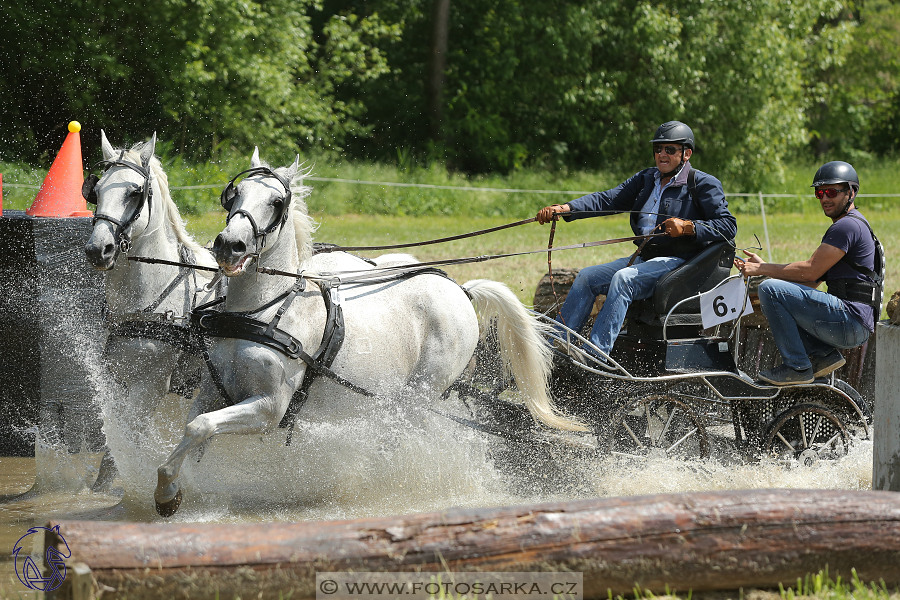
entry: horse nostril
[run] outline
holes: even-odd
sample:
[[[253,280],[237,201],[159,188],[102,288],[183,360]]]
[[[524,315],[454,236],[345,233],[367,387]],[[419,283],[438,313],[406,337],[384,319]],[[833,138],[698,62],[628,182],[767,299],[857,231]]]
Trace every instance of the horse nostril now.
[[[212,247],[212,251],[217,254],[221,252],[224,241],[222,234],[219,234],[215,239]]]
[[[246,251],[246,246],[243,241],[239,241],[234,244],[232,248],[232,252],[236,254],[243,255]]]

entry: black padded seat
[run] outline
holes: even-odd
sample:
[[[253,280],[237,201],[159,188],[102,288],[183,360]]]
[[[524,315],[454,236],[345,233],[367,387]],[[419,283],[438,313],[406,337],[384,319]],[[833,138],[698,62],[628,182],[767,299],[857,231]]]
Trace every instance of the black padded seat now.
[[[663,321],[670,310],[679,302],[690,297],[710,290],[729,276],[735,254],[734,247],[725,241],[710,244],[694,257],[662,277],[659,281],[651,298],[633,303],[626,316],[629,334],[640,333],[641,337],[648,336],[648,330],[658,330],[648,337],[661,338]],[[696,327],[702,327],[699,299],[696,298],[679,306],[669,319],[667,327],[670,339],[674,332],[671,327],[692,326],[696,336],[699,331]]]

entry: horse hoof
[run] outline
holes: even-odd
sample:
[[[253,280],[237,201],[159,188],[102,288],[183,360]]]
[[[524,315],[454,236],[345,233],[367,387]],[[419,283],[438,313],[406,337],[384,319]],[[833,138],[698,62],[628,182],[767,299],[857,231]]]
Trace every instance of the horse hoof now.
[[[170,517],[176,513],[182,501],[182,491],[179,489],[175,496],[169,501],[162,503],[156,501],[156,510],[159,515],[165,518]]]

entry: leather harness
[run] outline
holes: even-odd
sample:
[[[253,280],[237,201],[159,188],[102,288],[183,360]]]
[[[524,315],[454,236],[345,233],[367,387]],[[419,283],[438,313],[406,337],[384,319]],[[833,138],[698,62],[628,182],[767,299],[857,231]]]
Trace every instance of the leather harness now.
[[[290,445],[297,415],[307,398],[310,387],[318,375],[322,375],[355,392],[372,398],[375,394],[338,375],[330,368],[342,346],[346,333],[342,308],[333,291],[338,288],[330,280],[314,279],[319,289],[327,311],[326,323],[321,343],[315,352],[311,355],[304,351],[301,342],[278,326],[280,320],[298,295],[304,291],[306,279],[299,276],[294,286],[261,307],[249,312],[223,312],[218,308],[226,299],[221,298],[197,307],[191,314],[192,325],[199,341],[200,353],[206,364],[213,382],[228,407],[236,404],[226,388],[219,372],[210,357],[206,336],[246,340],[263,345],[278,352],[291,359],[302,359],[309,367],[300,386],[294,393],[278,427],[289,429],[285,445]],[[423,274],[437,274],[449,278],[447,274],[439,269],[424,268],[418,270],[380,279],[377,282],[404,279]],[[280,303],[279,309],[268,324],[249,315],[261,312]]]
[[[196,353],[200,352],[200,339],[196,328],[176,323],[176,316],[170,311],[163,313],[155,312],[158,307],[189,275],[193,278],[193,285],[196,290],[196,271],[189,266],[184,266],[179,269],[179,273],[166,287],[153,302],[138,312],[126,313],[122,319],[113,319],[107,313],[106,320],[110,328],[110,335],[125,338],[142,338],[151,339],[167,343],[182,351]],[[190,249],[182,245],[179,252],[182,263],[189,265],[195,264],[195,256]],[[194,308],[195,294],[191,294],[190,303],[185,305],[185,316]]]

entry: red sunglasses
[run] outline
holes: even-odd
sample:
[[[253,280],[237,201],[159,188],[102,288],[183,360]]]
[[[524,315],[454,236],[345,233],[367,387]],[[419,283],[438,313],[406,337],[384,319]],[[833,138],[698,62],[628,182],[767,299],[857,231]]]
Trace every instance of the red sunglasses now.
[[[816,189],[815,194],[816,198],[820,200],[826,196],[829,198],[835,198],[839,194],[850,190],[851,188],[849,186],[844,188],[838,189]]]

